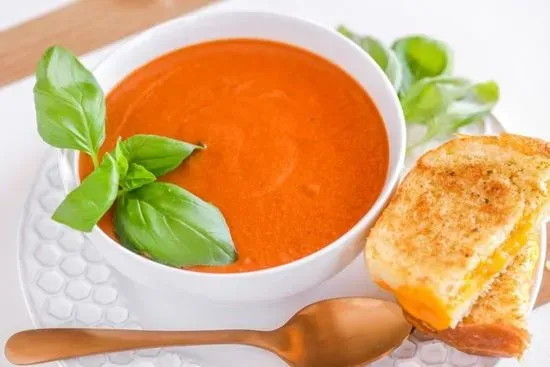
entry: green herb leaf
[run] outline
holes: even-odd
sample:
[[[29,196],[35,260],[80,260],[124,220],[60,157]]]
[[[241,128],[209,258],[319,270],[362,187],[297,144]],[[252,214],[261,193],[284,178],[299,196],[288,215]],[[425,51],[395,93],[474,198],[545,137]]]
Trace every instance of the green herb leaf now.
[[[499,98],[499,88],[495,81],[489,81],[487,82],[479,83],[474,86],[474,92],[478,100],[485,103],[489,103],[496,104]]]
[[[499,89],[497,84],[493,81],[487,82],[472,85],[464,97],[451,105],[448,109],[445,114],[446,123],[441,124],[451,132],[455,132],[462,127],[475,122],[487,116],[498,101],[499,95]]]
[[[176,168],[196,149],[204,149],[204,147],[165,137],[153,135],[135,135],[123,141],[124,152],[130,163],[135,163],[142,166],[157,177],[159,177],[171,171]]]
[[[134,190],[142,186],[155,181],[157,177],[140,164],[128,162],[127,154],[128,154],[124,146],[124,142],[119,139],[114,152],[120,177],[119,184],[121,188],[119,195],[129,191]]]
[[[117,165],[114,158],[110,154],[106,154],[100,166],[84,179],[81,184],[68,195],[56,210],[52,217],[53,220],[66,225],[74,229],[86,232],[91,231],[93,227],[105,213],[109,210],[116,198],[118,193],[118,189],[119,177]]]
[[[156,176],[142,166],[133,162],[129,167],[127,173],[121,180],[120,185],[125,193],[126,192],[131,191],[150,183],[156,181]]]
[[[397,40],[392,47],[401,65],[402,75],[401,86],[399,92],[401,96],[407,93],[410,87],[416,82],[425,78],[448,75],[452,73],[452,56],[449,48],[443,43],[425,36],[411,36]]]
[[[115,227],[122,244],[140,253],[144,253],[151,257],[155,260],[176,267],[183,267],[197,265],[225,265],[233,262],[237,256],[227,225],[221,213],[217,208],[178,186],[167,183],[154,182],[128,193],[118,199],[115,219]]]
[[[420,139],[408,144],[409,149],[425,143],[435,137],[456,133],[462,127],[478,121],[487,116],[498,100],[499,92],[497,84],[491,81],[483,83],[473,84],[466,79],[446,77],[438,77],[424,79],[414,84],[401,101],[407,122],[426,125],[425,135]]]
[[[401,103],[407,123],[423,123],[443,112],[456,100],[462,98],[467,94],[471,87],[471,83],[467,80],[462,78],[444,77],[436,77],[432,78],[425,78],[415,83],[401,99]]]
[[[120,138],[117,142],[115,149],[115,158],[117,165],[120,177],[122,178],[127,174],[129,166],[129,163],[124,151]]]
[[[37,80],[45,82],[57,88],[63,88],[71,86],[77,83],[84,83],[93,84],[99,87],[98,83],[92,73],[84,67],[76,57],[68,50],[60,46],[50,46],[44,53],[37,67],[36,74]]]
[[[339,25],[336,29],[339,33],[350,39],[356,43],[358,43],[360,39],[360,37],[356,34],[350,30],[350,29],[343,25]]]
[[[394,87],[397,92],[400,88],[401,80],[401,70],[399,62],[394,52],[390,49],[384,46],[384,44],[375,38],[370,36],[361,36],[351,31],[342,25],[337,28],[338,32],[345,36],[357,44],[372,57],[384,72]]]
[[[92,74],[68,51],[63,48],[56,46],[48,49],[44,54],[37,68],[34,90],[35,107],[38,125],[38,132],[44,141],[55,147],[80,150],[89,154],[97,165],[97,153],[105,137],[105,101],[103,92]]]

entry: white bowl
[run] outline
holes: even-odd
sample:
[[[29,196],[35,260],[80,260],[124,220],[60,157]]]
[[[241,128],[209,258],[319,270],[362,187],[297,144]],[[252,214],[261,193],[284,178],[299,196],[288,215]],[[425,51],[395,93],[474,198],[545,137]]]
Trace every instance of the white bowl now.
[[[380,196],[372,207],[358,223],[340,238],[317,252],[294,262],[269,269],[245,273],[223,274],[202,273],[172,268],[147,259],[128,250],[111,239],[96,226],[89,235],[94,245],[114,267],[131,279],[147,286],[168,291],[185,291],[222,301],[261,301],[281,299],[313,287],[333,276],[348,265],[362,250],[367,231],[374,223],[396,186],[403,166],[405,151],[405,123],[400,105],[392,86],[382,71],[368,55],[352,42],[334,31],[304,20],[276,14],[249,12],[217,13],[182,17],[157,26],[129,41],[105,59],[93,72],[106,93],[136,68],[170,51],[194,44],[212,40],[234,38],[256,38],[278,41],[304,48],[337,64],[356,80],[372,98],[384,120],[389,139],[390,161],[388,176]],[[60,169],[66,192],[78,186],[78,152],[66,150],[60,154]]]

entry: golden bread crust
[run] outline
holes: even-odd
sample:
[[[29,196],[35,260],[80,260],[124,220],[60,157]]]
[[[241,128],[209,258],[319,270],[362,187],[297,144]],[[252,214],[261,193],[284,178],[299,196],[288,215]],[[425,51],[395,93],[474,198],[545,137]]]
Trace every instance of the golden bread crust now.
[[[479,244],[488,241],[505,226],[506,230],[500,237],[504,238],[512,229],[523,213],[524,201],[522,194],[512,182],[502,175],[486,173],[489,169],[484,165],[471,165],[461,166],[457,164],[439,165],[427,165],[421,161],[408,175],[370,233],[367,244],[368,251],[374,252],[380,247],[390,247],[407,261],[404,267],[429,265],[431,269],[443,274],[471,268],[470,263],[474,254],[481,250]],[[486,254],[492,253],[494,249],[489,249]]]
[[[460,324],[454,329],[450,329],[435,331],[421,321],[405,313],[405,316],[409,322],[421,332],[433,338],[438,339],[455,348],[465,353],[493,357],[520,357],[528,346],[530,338],[526,330],[507,324],[502,323],[484,324]]]

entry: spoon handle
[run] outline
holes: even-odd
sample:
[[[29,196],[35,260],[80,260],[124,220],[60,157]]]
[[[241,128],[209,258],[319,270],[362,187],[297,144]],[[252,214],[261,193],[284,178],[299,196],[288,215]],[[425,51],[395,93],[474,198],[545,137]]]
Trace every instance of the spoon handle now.
[[[84,356],[88,355],[121,351],[133,349],[141,349],[171,346],[185,346],[209,344],[244,344],[261,346],[262,338],[269,333],[259,331],[239,330],[207,331],[147,331],[135,330],[53,328],[55,329],[44,329],[28,330],[17,333],[10,337],[5,346],[5,355],[12,364],[25,365]]]

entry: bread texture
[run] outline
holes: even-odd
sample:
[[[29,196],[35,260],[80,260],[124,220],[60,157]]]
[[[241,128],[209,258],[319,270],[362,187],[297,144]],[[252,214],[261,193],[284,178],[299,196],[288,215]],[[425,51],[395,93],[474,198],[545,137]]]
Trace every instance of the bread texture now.
[[[518,357],[522,355],[529,343],[529,334],[526,328],[526,318],[528,314],[533,276],[535,272],[539,257],[538,230],[531,232],[527,245],[520,251],[506,271],[501,274],[493,283],[491,287],[473,306],[469,315],[453,329],[435,330],[421,321],[407,314],[405,316],[417,329],[430,336],[443,341],[457,349],[472,354],[497,357]]]
[[[365,249],[365,255],[369,271],[374,281],[394,293],[398,301],[410,316],[420,320],[432,330],[444,330],[455,327],[469,313],[477,299],[487,292],[493,282],[527,244],[529,235],[550,202],[548,187],[550,176],[550,144],[537,139],[507,134],[496,136],[460,136],[423,155],[406,177],[369,234]]]

